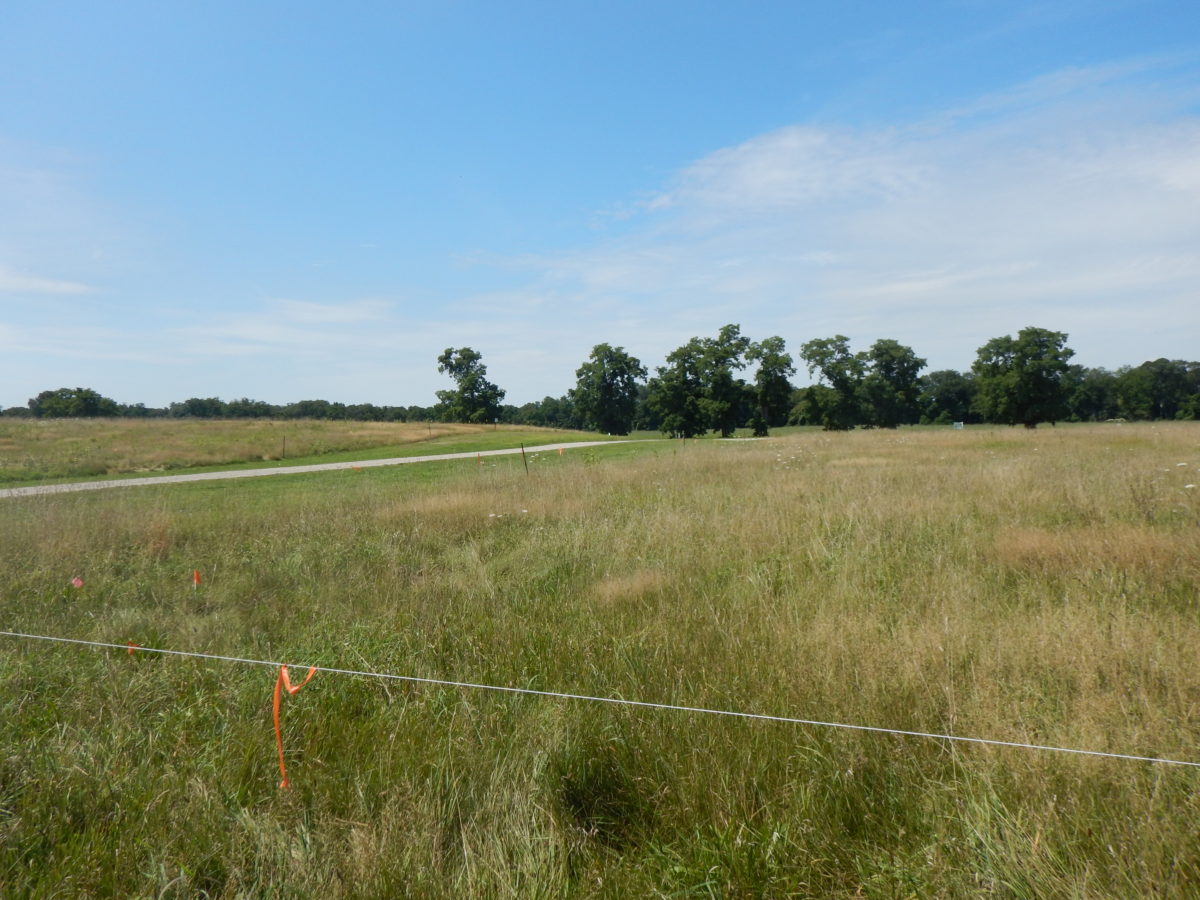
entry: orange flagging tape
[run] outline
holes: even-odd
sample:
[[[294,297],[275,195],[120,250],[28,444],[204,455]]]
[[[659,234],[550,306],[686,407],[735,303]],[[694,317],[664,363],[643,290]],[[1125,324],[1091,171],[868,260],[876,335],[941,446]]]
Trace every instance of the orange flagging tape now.
[[[290,786],[286,771],[280,722],[281,691],[286,690],[289,695],[293,695],[311,680],[319,667],[314,666],[310,668],[304,681],[296,685],[291,684],[286,665],[281,665],[274,690],[273,713],[279,760],[279,766],[282,780],[279,786],[283,790]]]
[[[198,569],[194,569],[193,574],[193,586],[194,590],[198,588],[200,584],[201,580],[200,573]]]

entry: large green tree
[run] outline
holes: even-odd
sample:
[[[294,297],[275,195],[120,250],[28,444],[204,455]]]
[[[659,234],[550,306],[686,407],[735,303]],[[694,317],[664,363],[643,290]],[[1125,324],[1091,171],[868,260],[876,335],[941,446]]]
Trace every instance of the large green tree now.
[[[1067,400],[1070,385],[1065,376],[1074,351],[1066,346],[1067,334],[1035,327],[1021,329],[1016,338],[1008,336],[994,338],[979,348],[977,358],[972,367],[978,384],[977,407],[987,420],[1005,424],[1021,424],[1027,428],[1035,428],[1039,422],[1063,420],[1068,414]]]
[[[793,387],[788,378],[796,372],[792,357],[786,350],[785,340],[777,335],[749,345],[745,355],[747,360],[758,364],[754,382],[755,412],[750,424],[755,436],[766,436],[770,427],[779,427],[786,423],[791,404]]]
[[[825,430],[848,430],[860,421],[862,416],[860,390],[866,370],[865,361],[850,352],[847,336],[837,335],[831,338],[815,339],[802,345],[800,352],[810,374],[818,376],[818,386],[829,390],[809,391],[806,398],[812,412]]]
[[[703,363],[703,393],[701,399],[701,408],[704,413],[707,426],[727,438],[733,434],[742,418],[746,395],[744,382],[734,377],[734,371],[744,368],[746,364],[744,357],[750,344],[749,340],[740,334],[740,326],[733,324],[722,326],[716,338],[710,338],[701,340]]]
[[[858,355],[868,369],[861,386],[862,397],[869,422],[877,427],[894,428],[902,424],[915,424],[919,419],[920,372],[926,365],[926,360],[917,357],[912,349],[891,339],[879,339],[865,352]]]
[[[595,346],[588,359],[576,372],[577,384],[569,393],[575,412],[587,428],[609,434],[626,435],[632,430],[637,406],[639,382],[646,377],[647,371],[640,361],[626,353],[623,348],[603,343]]]
[[[71,388],[43,391],[27,402],[32,415],[39,418],[84,417],[98,417],[117,416],[119,411],[116,403],[111,399],[103,396],[94,390],[80,387]]]
[[[693,338],[686,344],[673,351],[666,357],[666,365],[657,368],[657,375],[649,381],[646,403],[659,422],[659,428],[665,434],[685,438],[701,435],[707,430],[707,419],[701,404],[704,389],[705,351],[701,339]]]
[[[486,379],[487,372],[480,353],[470,348],[465,347],[456,349],[448,348],[438,358],[438,372],[449,375],[457,384],[457,389],[436,392],[439,402],[438,413],[443,421],[486,423],[496,421],[500,414],[500,404],[506,392]]]
[[[667,365],[657,368],[657,376],[650,380],[647,403],[660,420],[660,428],[664,433],[685,437],[700,435],[711,429],[726,437],[731,436],[747,414],[747,390],[744,381],[734,377],[734,371],[744,368],[749,340],[741,335],[739,326],[731,324],[722,327],[715,338],[693,338],[667,356]]]

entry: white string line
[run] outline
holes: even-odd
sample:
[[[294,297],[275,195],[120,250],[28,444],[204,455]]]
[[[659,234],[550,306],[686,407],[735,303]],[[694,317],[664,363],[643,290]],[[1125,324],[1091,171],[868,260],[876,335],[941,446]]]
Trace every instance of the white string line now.
[[[533,689],[328,667],[286,663],[293,670],[314,668],[319,672],[463,688],[573,700],[596,702],[644,708],[685,712],[830,728],[996,746],[1200,768],[1200,762],[1136,755],[908,730],[725,710]],[[230,662],[279,668],[283,663],[238,657],[147,647],[135,644],[120,644],[4,631],[0,631],[0,636],[64,643]]]

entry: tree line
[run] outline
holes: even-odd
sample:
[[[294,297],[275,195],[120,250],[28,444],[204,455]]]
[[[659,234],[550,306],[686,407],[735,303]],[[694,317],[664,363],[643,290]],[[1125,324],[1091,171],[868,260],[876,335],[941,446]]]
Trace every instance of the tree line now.
[[[438,371],[451,379],[455,387],[437,392],[438,402],[431,407],[333,403],[316,399],[281,405],[247,399],[193,398],[161,408],[119,404],[87,388],[48,390],[3,414],[44,418],[109,416],[140,417],[323,419],[369,421],[435,421],[514,424],[590,430],[614,434],[647,429],[683,438],[713,432],[727,437],[743,427],[760,436],[781,425],[818,425],[828,430],[920,424],[994,423],[1034,427],[1041,422],[1174,419],[1200,419],[1200,362],[1159,359],[1113,371],[1074,364],[1065,333],[1030,327],[1013,336],[995,337],[979,348],[971,369],[924,372],[928,364],[909,347],[886,337],[855,353],[843,334],[803,342],[794,358],[779,335],[754,342],[731,323],[712,337],[694,337],[671,352],[653,374],[622,348],[598,343],[576,372],[576,384],[566,394],[516,406],[503,403],[506,392],[488,379],[481,353],[470,348],[447,348],[438,358]],[[802,363],[814,383],[798,388],[790,382]]]
[[[865,350],[854,352],[843,334],[802,343],[794,359],[779,335],[754,342],[732,323],[712,337],[695,337],[669,354],[653,376],[622,348],[599,343],[576,373],[576,386],[561,397],[552,397],[517,408],[500,406],[504,392],[487,382],[480,355],[468,348],[446,351],[442,359],[469,360],[471,392],[439,392],[465,421],[505,421],[624,434],[634,430],[654,430],[684,438],[712,432],[727,436],[744,427],[761,436],[782,425],[818,425],[829,431],[865,427],[895,428],[907,424],[993,423],[1036,427],[1040,422],[1170,419],[1200,419],[1200,362],[1159,359],[1113,371],[1075,365],[1067,334],[1035,327],[1024,328],[1015,336],[995,337],[980,347],[969,371],[941,370],[924,373],[928,362],[894,339],[880,338]],[[815,383],[798,389],[789,381],[802,363]],[[738,374],[752,368],[750,380]],[[490,388],[480,392],[479,378]]]

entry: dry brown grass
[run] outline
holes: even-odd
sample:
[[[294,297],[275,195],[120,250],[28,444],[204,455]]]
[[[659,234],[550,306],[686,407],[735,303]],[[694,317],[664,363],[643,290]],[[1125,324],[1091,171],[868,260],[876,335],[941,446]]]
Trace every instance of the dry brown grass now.
[[[997,534],[994,550],[998,562],[1016,569],[1037,569],[1064,574],[1081,571],[1118,570],[1141,573],[1174,572],[1186,577],[1200,577],[1200,530],[1184,532],[1159,532],[1146,525],[1113,523],[1097,527],[1069,527],[1060,529],[1032,528],[1003,529]]]

